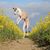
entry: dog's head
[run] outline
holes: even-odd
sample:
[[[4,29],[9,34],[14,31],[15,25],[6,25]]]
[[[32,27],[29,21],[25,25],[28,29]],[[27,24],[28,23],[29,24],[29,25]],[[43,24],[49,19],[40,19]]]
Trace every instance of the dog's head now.
[[[14,14],[15,16],[17,12],[17,8],[13,8],[14,12]]]
[[[18,15],[20,11],[21,13],[21,9],[19,8],[13,8],[15,16],[17,13]]]

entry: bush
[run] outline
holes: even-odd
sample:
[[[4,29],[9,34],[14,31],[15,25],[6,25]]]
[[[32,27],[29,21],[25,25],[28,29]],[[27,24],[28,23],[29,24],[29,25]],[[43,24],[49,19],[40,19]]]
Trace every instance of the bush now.
[[[11,40],[18,39],[23,37],[23,33],[19,27],[17,26],[19,25],[14,24],[14,22],[7,17],[3,16],[0,16],[0,41]]]
[[[40,21],[37,25],[33,27],[32,31],[29,36],[32,40],[33,40],[40,46],[45,46],[50,44],[50,17],[48,16],[46,16],[44,20],[45,21]]]

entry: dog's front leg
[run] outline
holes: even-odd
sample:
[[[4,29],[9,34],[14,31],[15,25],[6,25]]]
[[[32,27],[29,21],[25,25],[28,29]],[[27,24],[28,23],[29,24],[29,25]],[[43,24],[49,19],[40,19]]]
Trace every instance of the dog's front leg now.
[[[19,16],[17,19],[17,23],[18,25],[21,20],[22,20]]]

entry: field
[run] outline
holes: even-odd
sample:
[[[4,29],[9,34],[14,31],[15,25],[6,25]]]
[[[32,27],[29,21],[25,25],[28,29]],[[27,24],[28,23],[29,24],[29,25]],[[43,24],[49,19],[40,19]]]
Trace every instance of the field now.
[[[4,50],[7,50],[6,48],[7,48],[6,46],[8,46],[8,48],[9,50],[13,50],[18,48],[18,50],[22,50],[22,47],[23,47],[23,50],[25,49],[25,50],[33,50],[33,49],[35,50],[38,49],[38,50],[43,50],[44,49],[45,50],[46,49],[46,50],[48,49],[48,50],[50,50],[50,11],[48,14],[44,19],[41,18],[40,21],[32,28],[32,31],[29,34],[28,38],[25,38],[23,39],[23,36],[24,34],[23,34],[23,31],[19,27],[17,24],[14,23],[8,16],[0,15],[0,50],[3,50],[4,49]],[[45,47],[45,49],[44,48],[42,49],[40,47]],[[39,48],[38,47],[35,47],[35,46],[39,46]],[[46,45],[48,48],[46,49]],[[19,49],[19,46],[21,49]],[[13,49],[13,47],[15,48]],[[34,43],[34,42],[36,42]],[[11,46],[9,47],[9,46]],[[26,46],[28,46],[26,47]],[[34,46],[32,47],[32,46]],[[37,48],[35,49],[35,48]],[[10,43],[10,44],[9,43]],[[49,46],[49,47],[48,46]]]

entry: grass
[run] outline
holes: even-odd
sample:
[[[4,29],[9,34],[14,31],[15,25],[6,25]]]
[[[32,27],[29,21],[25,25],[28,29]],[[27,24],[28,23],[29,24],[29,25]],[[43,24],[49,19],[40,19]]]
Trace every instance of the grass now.
[[[45,17],[44,20],[42,20],[32,28],[32,32],[29,34],[29,38],[30,38],[34,41],[40,46],[43,46],[50,45],[50,16],[49,15]]]
[[[0,41],[13,40],[15,40],[23,37],[23,33],[19,27],[18,25],[14,24],[14,23],[11,19],[6,16],[0,16]]]

